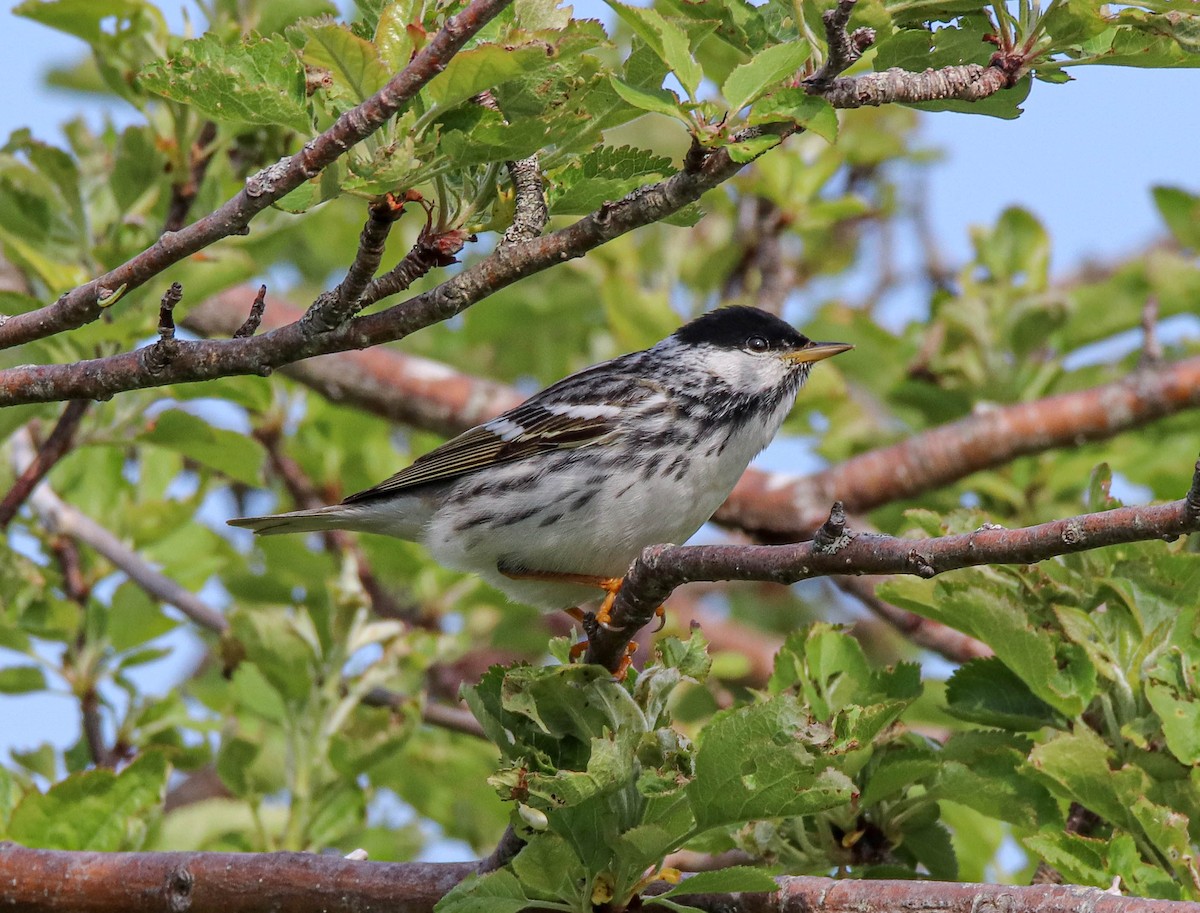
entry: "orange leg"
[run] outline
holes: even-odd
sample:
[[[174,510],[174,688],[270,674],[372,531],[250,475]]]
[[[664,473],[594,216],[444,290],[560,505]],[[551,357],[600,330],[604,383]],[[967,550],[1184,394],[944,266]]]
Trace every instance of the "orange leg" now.
[[[605,591],[606,595],[599,609],[595,614],[596,623],[606,626],[611,620],[611,610],[624,578],[549,571],[542,571],[522,569],[518,570],[507,570],[501,566],[500,573],[512,579],[541,580],[575,584],[592,587]],[[568,609],[567,612],[579,620],[572,610]]]
[[[563,610],[571,617],[585,625],[592,623],[604,627],[610,625],[612,609],[623,582],[623,578],[560,572],[517,569],[510,570],[500,567],[499,572],[512,579],[542,580],[578,584],[603,590],[606,594],[599,608],[592,616],[578,608],[570,608]],[[615,676],[619,680],[623,680],[631,663],[631,657],[638,648],[636,643],[630,642]],[[585,640],[572,646],[568,657],[573,661],[578,659],[586,650],[589,641]],[[666,623],[665,610],[660,604],[655,613],[659,620],[655,633],[662,630]]]

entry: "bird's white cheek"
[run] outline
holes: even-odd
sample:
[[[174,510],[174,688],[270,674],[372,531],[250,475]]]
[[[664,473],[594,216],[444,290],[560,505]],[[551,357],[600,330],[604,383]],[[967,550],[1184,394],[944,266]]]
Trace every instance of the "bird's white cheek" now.
[[[738,350],[719,349],[708,352],[706,368],[735,390],[748,394],[762,393],[775,389],[782,383],[787,371],[786,367],[777,356],[769,355],[756,355]]]

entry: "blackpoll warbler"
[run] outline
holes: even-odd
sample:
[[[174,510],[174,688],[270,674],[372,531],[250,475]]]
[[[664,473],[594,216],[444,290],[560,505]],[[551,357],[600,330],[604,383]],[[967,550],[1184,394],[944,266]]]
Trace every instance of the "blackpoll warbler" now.
[[[776,434],[815,362],[853,348],[843,343],[814,343],[774,315],[749,307],[726,307],[697,318],[649,349],[622,356],[571,375],[489,422],[469,430],[419,458],[395,476],[334,506],[228,521],[262,535],[341,529],[383,534],[423,543],[443,566],[476,573],[519,602],[543,608],[568,608],[595,597],[597,587],[610,593],[599,615],[603,622],[621,578],[645,545],[686,541],[724,501],[751,460]]]

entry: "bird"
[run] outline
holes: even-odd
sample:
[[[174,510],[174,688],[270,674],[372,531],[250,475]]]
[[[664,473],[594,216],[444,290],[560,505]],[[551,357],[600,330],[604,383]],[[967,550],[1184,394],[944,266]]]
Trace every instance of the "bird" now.
[[[606,594],[591,620],[604,625],[624,574],[646,545],[685,542],[714,514],[753,459],[776,435],[815,363],[854,348],[842,342],[814,342],[774,314],[750,306],[726,306],[698,316],[650,348],[589,367],[551,385],[514,408],[447,441],[386,480],[330,506],[227,521],[264,536],[338,529],[386,535],[421,543],[441,566],[477,574],[515,601],[542,609],[564,609],[583,619],[581,607]]]

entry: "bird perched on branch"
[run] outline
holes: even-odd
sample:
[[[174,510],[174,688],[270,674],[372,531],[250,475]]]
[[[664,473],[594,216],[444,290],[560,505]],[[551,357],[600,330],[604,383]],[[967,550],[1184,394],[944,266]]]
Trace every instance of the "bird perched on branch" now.
[[[791,408],[814,363],[853,348],[843,343],[813,342],[773,315],[751,307],[727,307],[702,315],[652,347],[585,369],[541,391],[519,406],[448,441],[387,480],[332,506],[228,521],[262,535],[342,529],[382,534],[423,543],[443,566],[476,573],[519,602],[546,609],[576,607],[605,590],[608,595],[595,618],[604,624],[624,573],[646,545],[688,540],[725,500],[752,458],[772,440]]]

